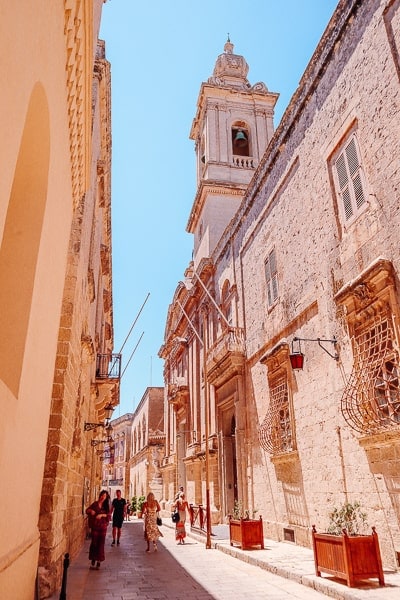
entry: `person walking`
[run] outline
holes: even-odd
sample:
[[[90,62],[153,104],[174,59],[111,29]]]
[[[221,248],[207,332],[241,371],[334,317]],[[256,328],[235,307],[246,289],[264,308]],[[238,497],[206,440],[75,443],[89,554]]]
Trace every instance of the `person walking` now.
[[[114,546],[116,542],[118,547],[120,545],[120,541],[122,526],[127,510],[127,503],[125,499],[121,495],[121,490],[116,490],[116,498],[113,499],[112,504],[112,536],[113,540],[111,545]]]
[[[91,542],[89,550],[89,559],[91,562],[90,569],[100,569],[100,563],[105,560],[105,553],[104,548],[107,529],[110,518],[110,500],[108,492],[105,490],[101,490],[98,500],[94,502],[85,510],[89,518],[89,526],[91,530]]]
[[[175,525],[175,537],[179,544],[185,544],[184,539],[186,536],[185,522],[186,520],[186,511],[189,511],[189,507],[184,493],[182,491],[179,495],[178,499],[174,505],[174,509],[176,509],[179,513],[179,521]]]
[[[150,542],[153,542],[153,546],[155,553],[157,550],[157,541],[159,537],[163,537],[163,535],[159,529],[157,523],[157,515],[161,509],[159,503],[155,498],[154,493],[150,492],[142,506],[142,515],[144,519],[144,539],[146,540],[147,544],[146,552],[150,552]]]
[[[181,493],[184,493],[184,489],[183,486],[180,486],[179,489],[174,498],[174,500],[175,504],[178,500]]]

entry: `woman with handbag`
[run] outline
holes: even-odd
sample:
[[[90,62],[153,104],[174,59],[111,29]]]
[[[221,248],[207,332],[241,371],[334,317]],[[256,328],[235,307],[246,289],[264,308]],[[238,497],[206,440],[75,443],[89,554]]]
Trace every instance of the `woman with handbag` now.
[[[159,529],[157,521],[160,518],[158,514],[160,510],[160,506],[153,493],[151,491],[147,496],[147,498],[142,507],[142,515],[144,519],[144,538],[147,543],[147,547],[146,552],[150,552],[150,542],[154,543],[153,546],[155,553],[157,550],[157,541],[159,537],[163,537],[163,535]]]
[[[179,544],[185,544],[184,539],[186,536],[185,522],[186,520],[186,511],[189,511],[189,507],[187,502],[185,498],[185,495],[182,491],[179,495],[178,499],[174,505],[174,509],[179,513],[179,520],[175,524],[175,537]]]

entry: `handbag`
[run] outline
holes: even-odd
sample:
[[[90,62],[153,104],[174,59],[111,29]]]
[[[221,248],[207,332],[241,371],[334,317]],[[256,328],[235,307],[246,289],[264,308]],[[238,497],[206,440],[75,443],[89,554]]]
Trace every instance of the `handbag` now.
[[[179,512],[180,511],[176,510],[171,514],[171,518],[173,522],[174,523],[178,523],[180,519]]]
[[[157,526],[161,526],[162,524],[162,519],[158,514],[157,516]]]

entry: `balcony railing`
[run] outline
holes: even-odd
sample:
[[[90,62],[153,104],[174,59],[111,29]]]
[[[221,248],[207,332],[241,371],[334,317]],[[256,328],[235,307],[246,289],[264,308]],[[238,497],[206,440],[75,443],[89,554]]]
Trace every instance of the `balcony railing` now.
[[[255,169],[257,165],[256,162],[257,162],[254,158],[250,157],[240,156],[236,155],[234,156],[233,157],[233,163],[235,167],[238,167],[250,169]]]
[[[225,329],[217,340],[208,350],[206,360],[206,365],[209,382],[215,385],[220,385],[226,380],[242,371],[244,365],[245,355],[245,343],[244,330],[241,328],[230,327]]]
[[[120,379],[121,373],[121,354],[98,354],[96,364],[96,379]]]
[[[169,382],[168,387],[168,393],[169,395],[173,395],[182,390],[186,389],[188,384],[187,382],[187,378],[182,376],[180,377],[175,377]]]
[[[245,350],[244,330],[242,328],[228,327],[210,348],[207,354],[207,362],[210,361],[218,362],[227,355],[231,354],[244,354]]]
[[[117,479],[103,479],[102,482],[102,487],[113,486],[121,486],[124,484],[124,480],[123,478],[119,478]]]

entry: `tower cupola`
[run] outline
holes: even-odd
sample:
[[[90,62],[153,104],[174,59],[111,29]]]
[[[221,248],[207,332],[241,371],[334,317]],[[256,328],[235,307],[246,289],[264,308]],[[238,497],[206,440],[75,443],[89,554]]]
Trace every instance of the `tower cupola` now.
[[[251,86],[248,77],[249,67],[244,57],[234,53],[234,46],[228,38],[224,46],[224,52],[217,57],[212,75],[206,82],[201,84],[196,113],[189,137],[194,140],[197,162],[197,191],[187,226],[187,231],[194,234],[194,261],[195,265],[203,258],[210,257],[239,206],[257,166],[273,134],[273,116],[278,94],[270,92],[262,81]]]
[[[212,77],[208,79],[208,82],[212,84],[223,85],[239,88],[249,88],[250,84],[247,78],[249,67],[244,57],[233,53],[234,45],[230,42],[229,37],[224,47],[224,53],[218,56],[214,69]]]

